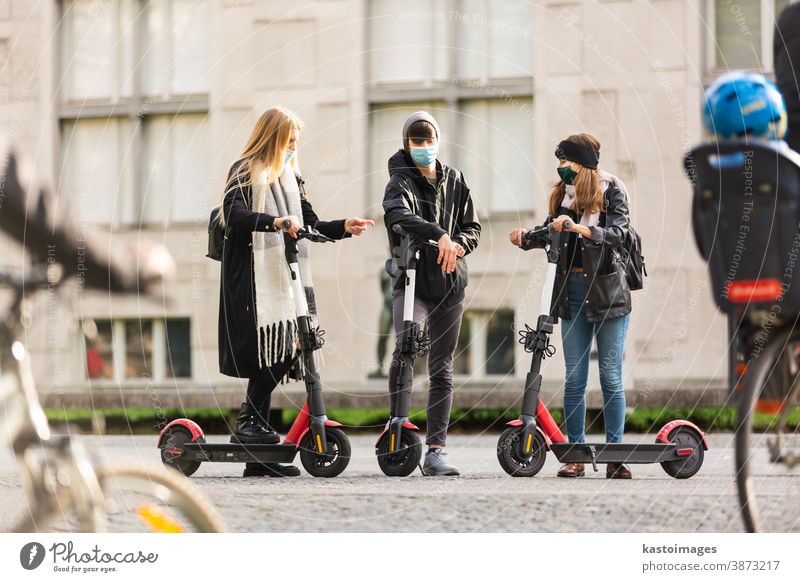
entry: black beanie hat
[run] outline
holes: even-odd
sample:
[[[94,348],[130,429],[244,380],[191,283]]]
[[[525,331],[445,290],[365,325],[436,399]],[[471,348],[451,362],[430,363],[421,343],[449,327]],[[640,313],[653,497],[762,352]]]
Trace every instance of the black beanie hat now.
[[[599,151],[567,140],[562,140],[555,151],[555,155],[558,159],[572,161],[580,164],[585,167],[596,170],[599,162]]]

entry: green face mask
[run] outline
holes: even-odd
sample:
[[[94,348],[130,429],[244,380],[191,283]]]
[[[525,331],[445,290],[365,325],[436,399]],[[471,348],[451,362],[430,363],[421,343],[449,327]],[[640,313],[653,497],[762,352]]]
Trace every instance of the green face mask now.
[[[557,170],[558,174],[563,182],[566,184],[571,185],[574,179],[578,174],[568,166],[563,167],[558,167]]]

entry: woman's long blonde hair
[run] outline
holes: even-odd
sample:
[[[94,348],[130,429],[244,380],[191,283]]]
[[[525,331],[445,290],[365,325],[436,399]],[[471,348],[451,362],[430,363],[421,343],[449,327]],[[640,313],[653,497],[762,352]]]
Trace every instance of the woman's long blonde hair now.
[[[598,212],[602,209],[603,201],[603,192],[601,188],[599,175],[597,170],[586,167],[576,162],[570,162],[579,168],[576,176],[573,181],[576,193],[575,203],[573,209],[579,215]],[[560,180],[550,190],[548,201],[548,210],[552,217],[557,217],[565,194],[566,184]],[[587,133],[569,135],[565,140],[600,151],[601,143],[594,135]]]
[[[268,109],[259,117],[236,163],[237,168],[226,184],[222,200],[232,184],[240,180],[242,186],[251,185],[253,194],[252,208],[259,211],[263,208],[267,187],[279,177],[283,169],[283,156],[291,138],[291,132],[295,130],[302,131],[303,125],[297,116],[283,107],[276,106]],[[297,160],[297,152],[290,161],[295,171],[299,171]],[[225,226],[224,205],[220,216],[222,225]]]

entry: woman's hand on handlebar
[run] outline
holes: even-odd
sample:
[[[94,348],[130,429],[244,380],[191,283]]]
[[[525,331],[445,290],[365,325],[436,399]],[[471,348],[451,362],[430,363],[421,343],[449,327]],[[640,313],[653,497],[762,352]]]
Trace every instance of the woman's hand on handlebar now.
[[[357,217],[346,219],[344,227],[346,232],[356,236],[360,235],[369,227],[375,225],[374,221],[369,219],[365,219]]]
[[[509,238],[511,243],[519,248],[522,244],[523,240],[522,238],[526,231],[526,230],[522,228],[518,228],[513,230],[509,233]]]
[[[443,234],[437,242],[439,253],[437,260],[437,264],[440,264],[443,273],[451,273],[455,270],[457,257],[457,252],[456,245],[451,239],[448,234]]]
[[[274,227],[278,230],[282,231],[291,235],[292,237],[297,238],[297,232],[300,230],[301,226],[298,218],[292,215],[275,218]]]
[[[575,232],[575,224],[569,216],[565,215],[560,215],[552,220],[552,224],[553,228],[556,232],[562,232],[563,229],[569,232]]]

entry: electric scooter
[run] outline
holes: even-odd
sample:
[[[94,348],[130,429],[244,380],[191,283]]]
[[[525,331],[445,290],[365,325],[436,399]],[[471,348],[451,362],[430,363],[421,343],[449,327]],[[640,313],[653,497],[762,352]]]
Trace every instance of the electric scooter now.
[[[420,429],[409,420],[410,400],[413,381],[413,370],[414,360],[427,354],[430,348],[430,339],[413,319],[415,292],[416,269],[422,247],[426,245],[438,247],[435,242],[416,239],[398,225],[394,225],[393,230],[402,237],[399,252],[398,265],[404,272],[405,287],[403,317],[403,327],[400,338],[400,354],[396,384],[392,387],[396,394],[396,407],[375,445],[375,450],[380,468],[388,476],[409,476],[419,464],[422,453],[421,441],[416,432]]]
[[[497,456],[501,466],[510,475],[520,477],[533,477],[543,468],[547,451],[552,451],[560,463],[574,463],[591,464],[596,473],[598,464],[615,463],[641,464],[660,463],[665,472],[672,477],[682,479],[691,477],[700,470],[708,444],[704,433],[694,424],[685,420],[672,420],[659,431],[655,444],[596,443],[568,443],[540,397],[542,361],[556,352],[549,341],[558,318],[550,314],[562,233],[556,231],[551,224],[529,230],[523,236],[523,244],[535,240],[544,241],[548,263],[536,328],[532,329],[527,325],[519,333],[526,352],[533,354],[530,370],[526,377],[520,417],[507,423],[507,427],[500,436],[497,447]],[[565,221],[564,228],[571,228],[571,221]]]
[[[291,463],[299,452],[302,465],[309,474],[316,477],[334,477],[342,473],[348,465],[351,454],[350,443],[340,424],[327,418],[317,364],[313,352],[322,348],[324,331],[312,324],[298,264],[298,241],[304,239],[314,242],[334,242],[329,238],[306,225],[297,232],[297,239],[284,232],[285,254],[291,275],[295,305],[298,321],[300,349],[305,371],[306,401],[300,410],[282,444],[261,444],[233,442],[229,443],[207,443],[202,430],[194,421],[185,418],[173,420],[162,430],[158,440],[162,461],[165,465],[173,467],[188,476],[196,472],[202,462],[260,462]]]

